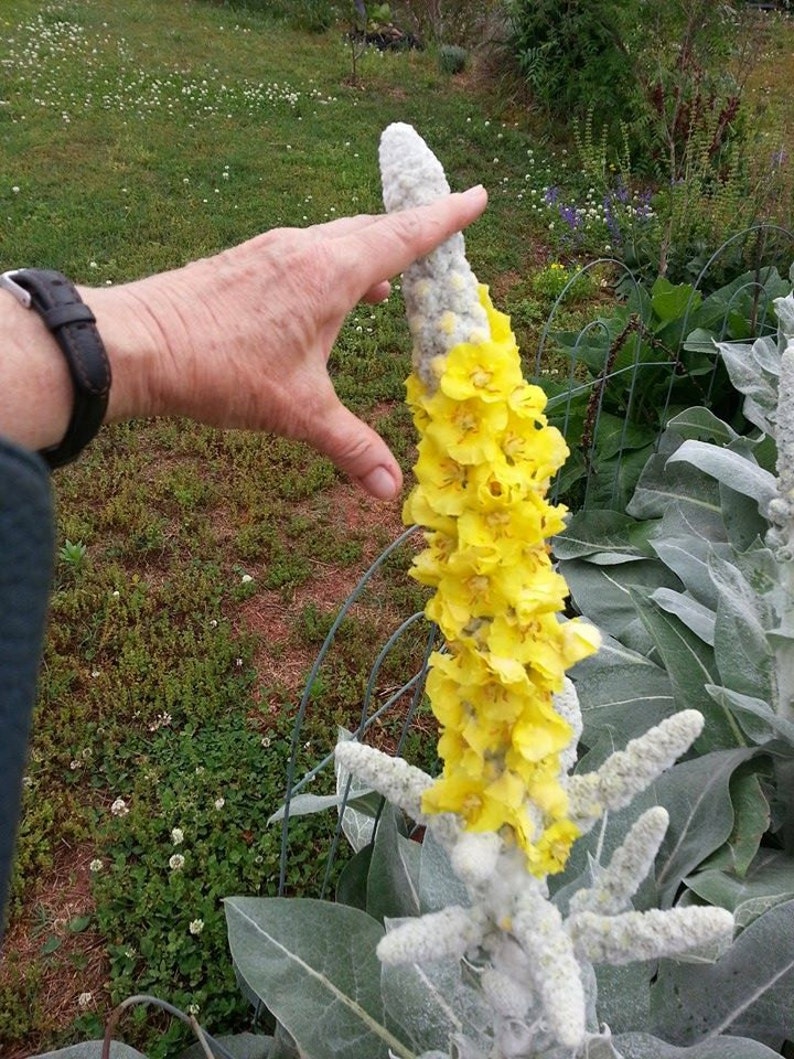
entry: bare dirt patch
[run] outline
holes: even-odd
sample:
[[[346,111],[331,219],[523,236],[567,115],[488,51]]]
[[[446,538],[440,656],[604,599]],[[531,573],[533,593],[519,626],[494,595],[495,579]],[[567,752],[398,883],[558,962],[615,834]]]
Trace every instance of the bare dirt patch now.
[[[22,981],[31,973],[36,975],[35,990],[37,1011],[36,1036],[27,1038],[25,1046],[3,1051],[3,1059],[24,1059],[52,1039],[52,1034],[81,1014],[103,1007],[106,1000],[105,987],[110,973],[102,936],[90,924],[94,912],[89,865],[96,855],[90,843],[73,848],[64,844],[56,852],[52,869],[40,879],[34,895],[27,900],[24,914],[15,921],[5,938],[0,961],[0,989]],[[18,995],[25,995],[25,988],[17,986]]]

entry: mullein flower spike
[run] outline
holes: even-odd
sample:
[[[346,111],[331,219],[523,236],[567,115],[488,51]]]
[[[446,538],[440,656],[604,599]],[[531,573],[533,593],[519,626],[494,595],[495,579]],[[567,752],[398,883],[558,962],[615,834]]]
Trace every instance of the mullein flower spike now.
[[[414,345],[413,372],[407,383],[408,399],[419,434],[416,486],[404,506],[404,520],[424,526],[427,548],[415,561],[411,575],[436,590],[425,611],[445,635],[446,651],[432,655],[426,691],[442,730],[438,752],[444,763],[442,775],[422,796],[422,813],[454,813],[473,831],[498,831],[524,851],[529,869],[540,877],[562,868],[579,830],[569,817],[567,794],[560,780],[560,755],[571,742],[572,727],[554,707],[553,696],[564,689],[565,670],[597,649],[597,630],[581,621],[560,622],[568,587],[552,565],[547,540],[563,528],[566,510],[547,501],[548,483],[569,454],[563,438],[544,417],[545,393],[523,379],[519,352],[507,317],[492,306],[486,287],[479,285],[466,259],[463,237],[459,234],[405,272],[402,286]],[[391,210],[425,203],[450,192],[440,163],[410,125],[391,125],[382,135],[380,157],[386,209]]]

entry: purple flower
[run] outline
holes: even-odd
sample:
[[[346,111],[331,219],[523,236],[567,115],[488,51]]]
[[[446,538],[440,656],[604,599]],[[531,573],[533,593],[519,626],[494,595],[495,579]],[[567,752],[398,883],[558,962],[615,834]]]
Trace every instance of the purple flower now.
[[[547,205],[552,205],[557,202],[559,195],[559,188],[555,186],[548,187],[544,194],[544,200]]]

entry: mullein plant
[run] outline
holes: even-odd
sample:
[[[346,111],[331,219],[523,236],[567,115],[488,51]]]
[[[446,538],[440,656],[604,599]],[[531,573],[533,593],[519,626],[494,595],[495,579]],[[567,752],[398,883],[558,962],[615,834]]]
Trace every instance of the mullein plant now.
[[[438,779],[360,743],[344,742],[337,747],[338,764],[433,832],[467,891],[470,902],[391,925],[377,950],[385,964],[414,964],[459,957],[473,967],[491,1015],[489,1059],[584,1056],[598,1038],[615,1055],[596,1016],[594,963],[620,964],[722,945],[730,940],[734,919],[724,909],[696,907],[634,912],[630,901],[651,868],[667,827],[667,811],[655,806],[639,817],[607,865],[595,865],[564,911],[549,898],[548,876],[564,868],[572,843],[607,813],[626,806],[689,748],[702,730],[703,717],[692,709],[675,714],[610,757],[596,772],[572,776],[581,724],[577,694],[565,671],[598,648],[598,632],[585,621],[562,619],[568,587],[553,565],[547,540],[564,527],[565,508],[548,503],[546,489],[568,453],[563,437],[545,421],[543,391],[523,380],[519,354],[508,318],[496,310],[466,261],[463,237],[460,233],[404,273],[403,290],[414,347],[413,370],[406,387],[419,437],[415,487],[405,505],[404,518],[425,528],[426,548],[414,561],[412,576],[435,590],[425,613],[442,631],[446,646],[431,657],[426,691],[441,729],[438,751],[444,766]],[[382,134],[380,157],[386,209],[390,211],[428,202],[450,192],[442,166],[411,126],[395,123]],[[481,1046],[459,1039],[450,1046],[468,1059],[483,1055]]]

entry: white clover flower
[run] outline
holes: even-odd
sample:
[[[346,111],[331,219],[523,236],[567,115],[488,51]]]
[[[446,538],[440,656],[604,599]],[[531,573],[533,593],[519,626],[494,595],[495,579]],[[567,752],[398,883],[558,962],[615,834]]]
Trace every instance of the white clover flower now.
[[[102,859],[95,858],[90,861],[89,866],[89,871],[94,874],[96,874],[102,871],[104,867],[104,863]]]
[[[129,809],[124,799],[119,796],[112,804],[110,810],[113,815],[120,817],[126,816],[129,812]]]
[[[225,800],[222,796],[217,798],[214,802],[214,808],[217,810],[221,810],[225,804]]]
[[[204,921],[199,918],[191,921],[189,925],[189,931],[191,935],[200,935],[204,928]]]
[[[253,577],[249,574],[245,573],[241,576],[240,580],[242,584],[247,584],[253,582]]]
[[[88,1007],[93,1002],[93,995],[91,991],[87,991],[79,994],[77,1001],[78,1006],[83,1009]]]
[[[174,845],[180,845],[184,840],[184,831],[180,828],[176,827],[171,830],[171,840]]]
[[[169,866],[172,871],[178,871],[182,870],[185,864],[185,857],[181,854],[173,854],[169,859]]]

